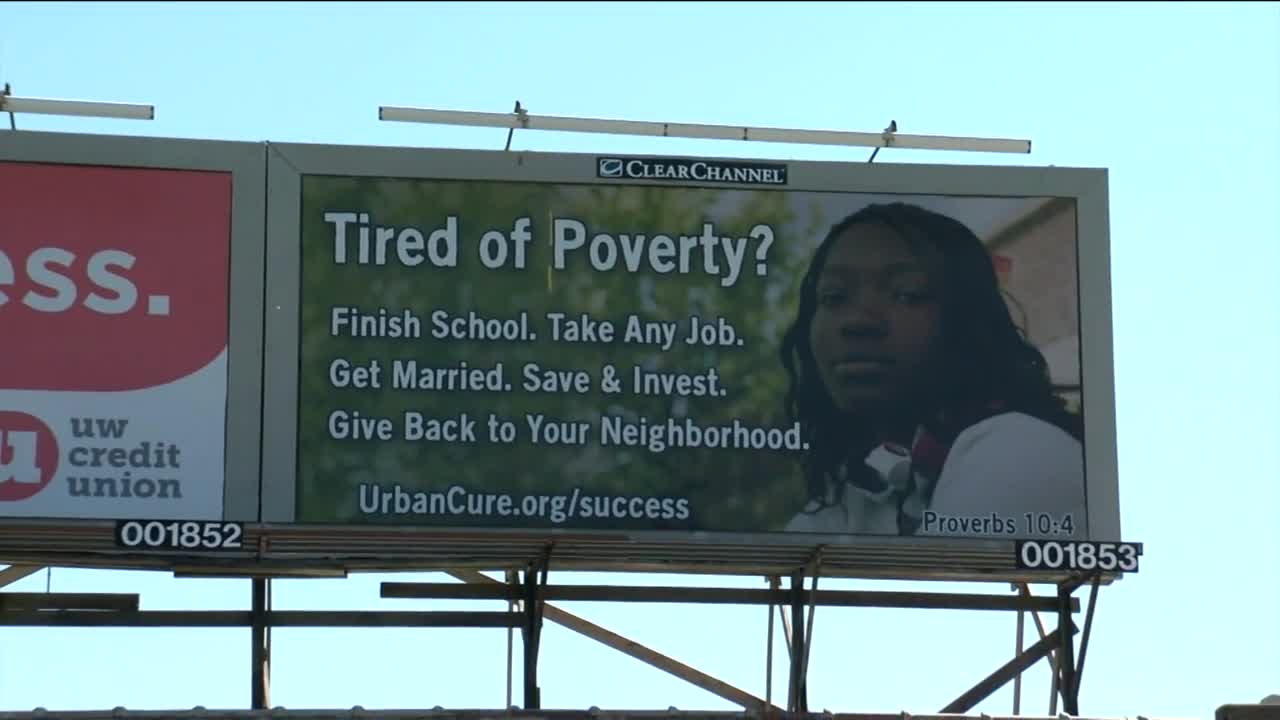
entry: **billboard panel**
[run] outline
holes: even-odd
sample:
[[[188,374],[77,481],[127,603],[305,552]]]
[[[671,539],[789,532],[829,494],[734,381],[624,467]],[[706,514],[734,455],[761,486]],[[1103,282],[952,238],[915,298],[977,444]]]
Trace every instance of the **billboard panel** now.
[[[257,520],[258,486],[263,179],[263,149],[255,145],[30,133],[0,136],[0,321],[4,349],[0,354],[0,517],[90,520],[132,518]]]
[[[731,537],[741,547],[897,538],[1118,540],[1105,171],[1050,168],[864,165],[276,145],[269,154],[272,200],[269,229],[264,521],[580,536],[594,532],[705,543]]]

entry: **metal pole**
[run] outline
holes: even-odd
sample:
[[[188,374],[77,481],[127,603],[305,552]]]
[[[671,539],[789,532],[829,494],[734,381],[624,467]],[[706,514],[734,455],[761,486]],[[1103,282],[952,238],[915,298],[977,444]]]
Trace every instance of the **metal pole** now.
[[[506,701],[505,708],[511,708],[513,704],[513,668],[514,660],[513,656],[514,634],[514,627],[508,626],[507,631],[507,654],[506,677]],[[517,573],[508,570],[505,574],[506,580],[509,585],[515,586],[518,581]],[[515,612],[517,604],[515,600],[508,600],[508,612]]]
[[[544,587],[541,602],[542,618],[611,648],[749,710],[762,707],[764,700],[753,695],[667,656],[657,652],[634,640],[627,638],[565,611],[547,602]],[[499,581],[472,570],[449,570],[450,575],[467,583],[485,586],[506,592]],[[769,710],[780,709],[769,706]]]
[[[1074,634],[1064,630],[1061,634],[1061,648],[1058,665],[1062,676],[1061,685],[1063,704],[1063,711],[1068,715],[1075,716],[1079,714],[1078,705],[1078,690],[1075,673],[1074,646]],[[1060,607],[1058,625],[1061,630],[1072,626],[1070,603],[1072,591],[1064,587],[1059,592]]]
[[[525,573],[524,596],[525,637],[524,646],[524,698],[526,711],[540,709],[540,692],[537,681],[537,666],[543,617],[543,595],[547,580],[548,559],[544,559],[540,562],[529,566]]]
[[[1048,714],[1054,717],[1057,713],[1057,700],[1059,688],[1059,666],[1056,652],[1052,651],[1047,655],[1051,671],[1050,703]],[[1032,610],[1031,615],[1036,626],[1040,637],[1042,641],[1048,637],[1038,611]],[[1033,597],[1028,583],[1022,583],[1019,589],[1024,597]]]
[[[252,585],[252,614],[251,637],[252,646],[251,655],[252,660],[251,681],[251,708],[257,710],[268,709],[270,702],[270,628],[267,624],[266,615],[270,608],[269,587],[270,579],[256,578],[251,581]]]
[[[1095,576],[1092,582],[1089,605],[1086,616],[1080,644],[1079,657],[1075,671],[1075,687],[1077,699],[1084,666],[1087,649],[1091,634],[1091,628],[1097,601],[1101,577]]]
[[[803,654],[800,676],[801,676],[800,706],[799,711],[807,712],[807,678],[813,633],[813,626],[816,608],[815,602],[817,595],[818,580],[820,575],[820,563],[815,563],[808,612],[807,624],[804,635]]]
[[[1020,609],[1017,613],[1015,648],[1015,658],[1021,655],[1024,649],[1024,626],[1025,628],[1024,619],[1025,611]],[[1020,670],[1014,679],[1013,714],[1016,716],[1020,714],[1021,702],[1022,678],[1022,673]]]
[[[1030,667],[1051,651],[1055,645],[1060,644],[1060,635],[1074,633],[1074,627],[1057,628],[1045,638],[1022,653],[985,678],[941,710],[941,714],[962,714],[970,712],[975,706],[984,700],[1015,676],[1018,672]]]
[[[804,631],[805,624],[804,577],[803,571],[796,571],[791,578],[791,634],[790,675],[788,705],[788,712],[801,712],[804,705],[804,683],[803,672],[806,653]]]
[[[524,641],[523,645],[524,655],[524,710],[539,710],[537,676],[538,638],[539,625],[537,614],[537,575],[531,567],[525,571],[524,584],[524,614],[525,620],[523,629]]]
[[[0,572],[0,588],[1,588],[37,573],[45,567],[37,565],[11,565]]]
[[[773,669],[774,634],[774,605],[770,604],[768,608],[768,621],[766,667],[766,683],[765,704],[766,708],[772,705]],[[779,589],[777,577],[770,577],[769,581],[771,590],[775,591]]]

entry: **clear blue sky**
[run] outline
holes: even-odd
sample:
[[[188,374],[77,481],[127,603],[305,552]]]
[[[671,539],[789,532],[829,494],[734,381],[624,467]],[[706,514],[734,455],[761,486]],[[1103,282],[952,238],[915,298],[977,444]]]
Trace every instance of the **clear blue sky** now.
[[[501,148],[506,132],[378,122],[379,104],[507,112],[517,98],[534,113],[791,127],[878,130],[895,118],[901,132],[1031,138],[1030,158],[885,150],[877,161],[1075,165],[1110,168],[1121,491],[1124,536],[1148,544],[1141,573],[1102,591],[1081,692],[1084,714],[1207,717],[1224,702],[1253,702],[1280,689],[1280,69],[1280,10],[1277,5],[811,5],[793,4],[578,5],[161,5],[0,4],[0,81],[12,82],[15,95],[155,103],[155,122],[19,117],[20,128],[226,139]],[[248,630],[0,629],[0,708],[132,708],[245,707],[248,702]],[[283,630],[275,633],[272,703],[289,707],[499,707],[505,702],[505,630]],[[934,711],[1013,655],[1015,618],[1010,614],[818,609],[811,667],[811,707],[836,711]],[[568,608],[755,693],[764,694],[765,609],[587,605]],[[543,635],[541,675],[544,707],[732,709],[726,702],[550,624]],[[249,582],[176,580],[165,575],[53,570],[53,590],[140,592],[145,609],[248,608]],[[547,150],[701,153],[863,160],[869,151],[518,132],[513,147]],[[379,576],[341,581],[278,582],[276,608],[422,608],[377,599]],[[1047,712],[1050,677],[1043,663],[1025,677],[1023,712]],[[778,639],[774,697],[786,700],[785,651]],[[1011,685],[977,710],[1009,713]],[[17,584],[18,590],[44,590],[44,573]],[[823,587],[881,587],[884,583],[825,582]]]

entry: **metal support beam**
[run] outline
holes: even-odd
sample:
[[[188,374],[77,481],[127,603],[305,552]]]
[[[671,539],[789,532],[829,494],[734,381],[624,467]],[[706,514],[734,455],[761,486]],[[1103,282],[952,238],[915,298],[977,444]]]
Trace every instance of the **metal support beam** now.
[[[805,611],[804,575],[803,571],[797,571],[791,575],[791,633],[790,676],[788,700],[788,712],[807,712],[807,699],[805,669],[805,659],[807,655],[807,639],[805,631]]]
[[[541,710],[540,691],[537,680],[537,667],[544,608],[543,591],[546,586],[548,564],[545,559],[541,562],[530,566],[524,573],[523,590],[523,623],[522,628],[524,652],[524,710]]]
[[[543,614],[545,619],[663,671],[751,711],[755,711],[763,707],[777,712],[781,709],[765,703],[762,699],[627,638],[553,605],[544,603]],[[470,584],[501,587],[502,583],[475,571],[467,570],[448,571],[452,577]]]
[[[887,147],[893,138],[892,136],[897,132],[897,126],[896,121],[892,120],[883,132],[883,136]],[[867,161],[867,163],[873,163],[879,151],[880,147],[875,147]]]
[[[412,611],[266,611],[265,624],[271,627],[303,627],[320,628],[343,627],[408,627],[416,628],[439,627],[499,628],[522,624],[524,618],[518,613],[469,611],[416,612]],[[138,611],[134,612],[68,610],[55,612],[33,611],[0,612],[0,626],[97,627],[253,627],[254,620],[252,611]]]
[[[1017,615],[1015,634],[1015,658],[1021,655],[1024,650],[1025,634],[1024,630],[1025,626],[1024,619],[1026,611],[1018,610]],[[1014,676],[1013,709],[1013,716],[1021,715],[1021,704],[1022,672],[1020,671]],[[1015,584],[1014,591],[1019,590]]]
[[[1057,714],[1057,704],[1060,674],[1058,668],[1057,646],[1050,650],[1048,657],[1051,673],[1050,704],[1049,715],[1053,716]],[[1038,611],[1032,611],[1031,615],[1042,642],[1049,637]],[[1021,583],[1018,587],[1022,598],[1032,598],[1030,586],[1026,583]],[[1055,603],[1059,602],[1057,598],[1050,598]]]
[[[544,616],[735,702],[749,710],[771,705],[772,657],[767,658],[765,700],[761,700],[559,610],[545,604],[549,600],[651,602],[765,605],[772,615],[772,604],[778,604],[790,659],[789,708],[802,711],[807,707],[807,663],[815,605],[863,607],[939,608],[973,610],[1061,611],[1065,604],[1069,613],[1079,609],[1074,597],[1035,597],[1028,590],[1018,596],[942,593],[855,591],[818,591],[816,570],[812,589],[804,589],[804,571],[797,571],[788,590],[782,590],[775,578],[769,590],[671,587],[541,586],[538,591]],[[438,583],[382,583],[381,596],[385,598],[514,600],[527,593],[528,575],[523,588],[493,580],[479,573],[458,571],[449,573],[468,584]],[[803,606],[809,605],[810,613],[807,624]],[[791,606],[790,618],[783,608]]]
[[[1088,644],[1091,636],[1092,623],[1097,602],[1099,588],[1101,580],[1099,576],[1094,576],[1090,591],[1090,599],[1080,643],[1080,650],[1075,672],[1075,690],[1078,697]]]
[[[773,677],[774,637],[774,604],[769,604],[768,609],[766,671],[766,680],[765,703],[766,707],[772,707]],[[779,591],[780,580],[774,576],[768,579],[771,591]]]
[[[808,595],[808,614],[806,626],[804,632],[804,650],[801,660],[801,669],[800,674],[801,680],[799,697],[801,704],[796,710],[804,712],[808,712],[807,697],[807,676],[812,645],[814,620],[816,612],[815,600],[817,595],[818,580],[821,574],[821,562],[822,548],[819,547],[811,563],[813,580],[811,589]]]
[[[251,709],[264,710],[270,708],[270,653],[271,629],[267,622],[267,615],[270,608],[270,579],[252,579],[251,634]]]
[[[820,606],[1001,611],[1025,610],[1029,611],[1058,612],[1061,600],[1053,596],[1016,596],[988,594],[881,591],[816,591],[803,588],[786,590],[643,586],[622,587],[582,585],[545,586],[542,598],[547,601],[630,602],[735,605],[789,605],[798,591],[804,604]],[[382,598],[409,599],[484,599],[518,601],[522,591],[502,585],[478,585],[474,584],[383,582],[380,592]],[[1072,597],[1072,609],[1077,612],[1079,603]]]
[[[1056,629],[1041,640],[988,676],[941,710],[939,714],[963,714],[968,712],[1018,674],[1028,669],[1051,652],[1062,643],[1062,636],[1069,637],[1077,632],[1068,615],[1067,624]]]
[[[74,610],[101,611],[138,611],[140,597],[136,594],[92,593],[68,593],[0,592],[0,612],[25,611],[51,611]]]
[[[507,627],[507,647],[505,708],[509,710],[514,707],[513,702],[514,626]],[[513,594],[508,601],[508,612],[515,613],[517,609],[517,603],[514,599],[514,594],[518,589],[519,577],[517,572],[508,570],[505,574],[506,582]]]
[[[788,654],[789,659],[793,655],[792,629],[791,624],[786,612],[786,604],[785,599],[777,603],[778,615],[783,632],[785,646]],[[771,581],[771,587],[773,591],[779,593],[779,597],[784,598],[789,597],[785,592],[781,590],[781,577],[775,575]]]
[[[519,100],[516,100],[513,112],[519,118],[527,115],[527,111],[523,109]],[[516,126],[514,124],[508,132],[504,151],[509,151]]]
[[[1064,713],[1071,716],[1078,716],[1078,684],[1076,680],[1076,669],[1074,655],[1074,633],[1059,633],[1060,649],[1058,655],[1058,665],[1060,676],[1059,686],[1061,693]],[[1070,626],[1071,618],[1070,602],[1075,586],[1064,584],[1059,591],[1060,608],[1058,614],[1058,622],[1059,628]]]
[[[45,568],[37,565],[11,565],[0,572],[0,588],[4,587],[37,573]]]
[[[540,711],[506,711],[490,709],[446,709],[441,707],[413,709],[356,709],[343,708],[269,711],[188,709],[176,710],[129,710],[123,709],[57,712],[57,720],[249,720],[345,720],[358,718],[365,720],[755,720],[755,716],[732,710],[669,710],[600,708]],[[1060,717],[1031,716],[977,715],[958,717],[954,715],[881,711],[861,713],[813,713],[805,717],[788,717],[784,720],[1067,720]],[[1227,705],[1225,713],[1217,716],[1217,720],[1275,720],[1274,706],[1258,705],[1249,706]],[[0,720],[48,720],[54,713],[39,711],[0,711]],[[1075,720],[1104,720],[1091,718],[1080,718]],[[1105,720],[1128,720],[1117,717]],[[1144,720],[1143,715],[1137,715],[1137,720]]]

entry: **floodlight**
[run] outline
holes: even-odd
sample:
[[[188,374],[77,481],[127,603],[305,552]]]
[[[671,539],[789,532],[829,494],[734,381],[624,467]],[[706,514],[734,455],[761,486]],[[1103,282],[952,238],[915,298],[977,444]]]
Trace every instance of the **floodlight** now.
[[[800,129],[762,128],[734,126],[530,115],[525,111],[510,113],[474,112],[391,106],[379,106],[379,119],[387,121],[536,130],[702,139],[751,141],[773,143],[849,146],[1028,154],[1031,144],[1029,140],[898,134],[890,130],[879,133]]]
[[[154,120],[154,106],[150,105],[90,101],[64,100],[40,98],[23,98],[4,95],[0,95],[0,113],[18,113],[126,119]]]

